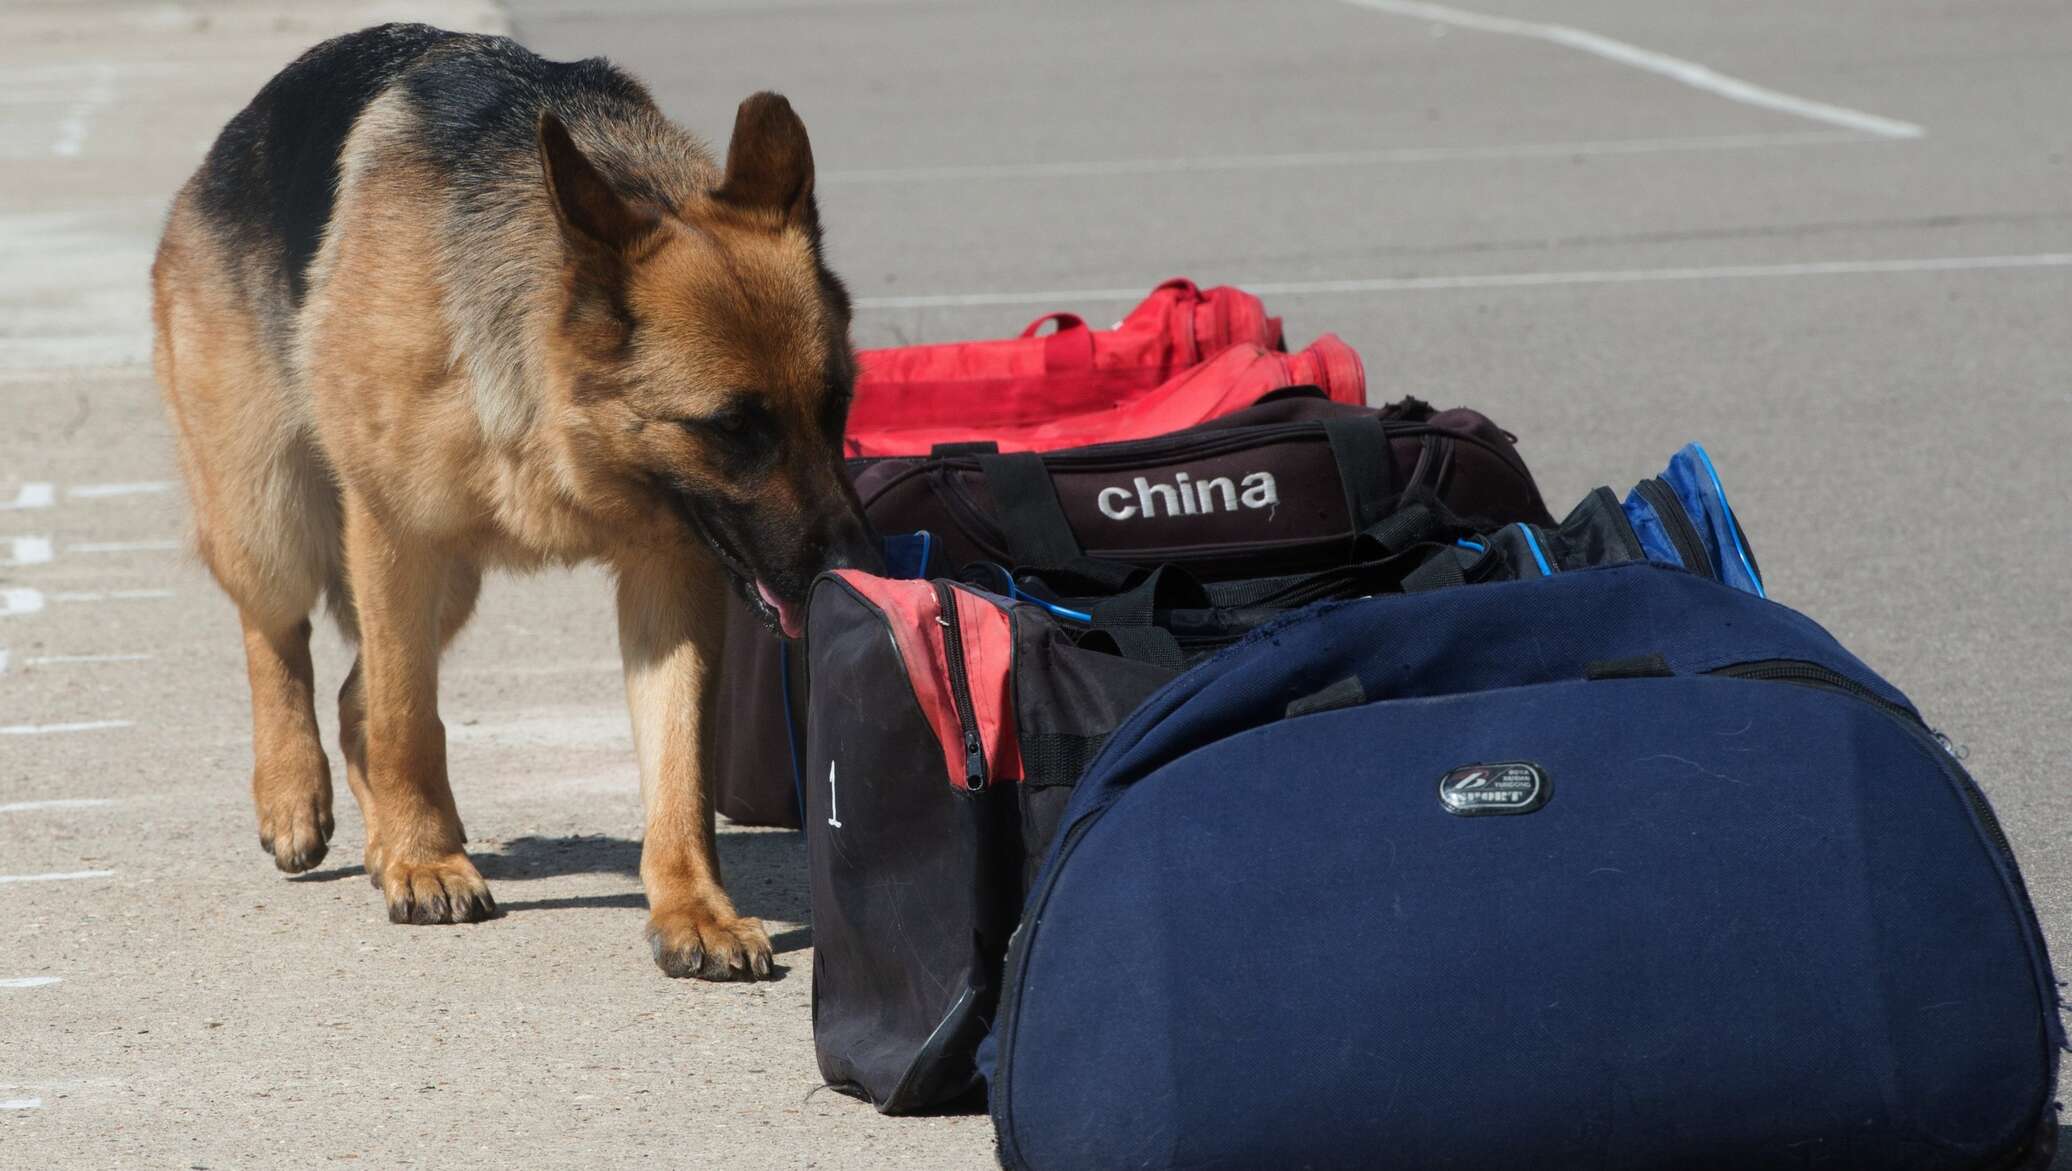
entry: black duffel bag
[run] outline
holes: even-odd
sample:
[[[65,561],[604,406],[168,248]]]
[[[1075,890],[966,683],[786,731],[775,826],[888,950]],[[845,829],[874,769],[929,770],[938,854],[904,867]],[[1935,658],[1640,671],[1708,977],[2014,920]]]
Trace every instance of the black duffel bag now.
[[[1290,388],[1244,410],[1168,436],[1038,454],[951,447],[924,458],[857,459],[849,465],[868,519],[880,533],[929,532],[933,547],[909,564],[908,573],[952,572],[972,562],[1051,568],[1098,562],[1147,567],[1171,564],[1206,584],[1341,565],[1352,556],[1355,537],[1392,513],[1406,494],[1426,496],[1482,528],[1513,522],[1552,523],[1538,490],[1509,433],[1473,409],[1438,410],[1413,398],[1376,409],[1330,402],[1312,388]],[[731,598],[722,671],[721,717],[714,724],[717,809],[740,824],[797,826],[800,797],[799,718],[805,703],[803,653],[777,640],[741,603]]]

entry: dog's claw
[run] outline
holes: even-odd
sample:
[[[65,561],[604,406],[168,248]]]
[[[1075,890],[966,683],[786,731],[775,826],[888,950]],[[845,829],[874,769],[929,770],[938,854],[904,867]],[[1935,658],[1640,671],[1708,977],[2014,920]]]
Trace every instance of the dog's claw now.
[[[478,922],[498,917],[499,912],[486,883],[464,855],[459,855],[427,863],[394,863],[382,871],[378,879],[386,900],[390,921],[399,924],[428,925]]]
[[[328,843],[335,827],[329,805],[329,791],[325,789],[304,795],[284,797],[260,810],[259,842],[261,850],[272,855],[278,870],[292,874],[314,869],[327,855]]]
[[[652,914],[647,935],[656,964],[667,975],[677,978],[692,977],[716,981],[761,979],[773,975],[772,947],[760,919],[684,912],[665,914]]]

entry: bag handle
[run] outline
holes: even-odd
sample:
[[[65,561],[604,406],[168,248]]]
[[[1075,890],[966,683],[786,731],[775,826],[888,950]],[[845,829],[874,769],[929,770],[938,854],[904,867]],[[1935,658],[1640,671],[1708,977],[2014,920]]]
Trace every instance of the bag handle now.
[[[1154,625],[1156,612],[1184,608],[1206,609],[1213,603],[1204,587],[1185,571],[1170,564],[1163,564],[1143,575],[1132,587],[1096,603],[1090,610],[1095,628],[1149,627]]]
[[[1399,493],[1399,478],[1390,441],[1381,418],[1374,413],[1327,417],[1322,424],[1339,473],[1349,526],[1355,534],[1366,532],[1386,517],[1389,503]]]
[[[980,454],[976,460],[994,501],[1011,560],[1018,565],[1064,565],[1080,560],[1084,553],[1068,522],[1048,470],[1040,455],[1031,452]]]
[[[1092,331],[1078,315],[1067,312],[1052,312],[1031,322],[1019,336],[1023,339],[1035,338],[1045,324],[1055,324],[1055,329],[1045,337],[1045,370],[1047,375],[1090,372],[1094,364],[1094,341]]]
[[[1152,665],[1177,673],[1185,668],[1185,656],[1176,638],[1163,627],[1153,626],[1095,627],[1083,634],[1076,645],[1089,649]]]
[[[1184,571],[1170,565],[1161,565],[1143,576],[1134,586],[1091,607],[1092,627],[1080,642],[1102,650],[1105,643],[1123,657],[1176,671],[1184,667],[1185,657],[1173,633],[1155,623],[1156,612],[1180,607],[1206,607],[1209,599],[1203,587]]]
[[[1262,405],[1297,399],[1328,401],[1328,394],[1323,387],[1313,384],[1295,384],[1270,391],[1249,404],[1254,407]]]

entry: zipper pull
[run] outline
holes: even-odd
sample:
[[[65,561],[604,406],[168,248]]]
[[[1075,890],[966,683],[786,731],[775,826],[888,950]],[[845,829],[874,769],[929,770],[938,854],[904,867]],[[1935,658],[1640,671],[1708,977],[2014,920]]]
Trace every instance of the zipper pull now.
[[[1968,758],[1968,747],[1954,743],[1949,736],[1938,730],[1930,729],[1930,733],[1934,738],[1952,758],[1961,762]]]
[[[981,737],[974,731],[967,731],[964,736],[967,789],[973,791],[984,788],[986,783],[986,765]]]

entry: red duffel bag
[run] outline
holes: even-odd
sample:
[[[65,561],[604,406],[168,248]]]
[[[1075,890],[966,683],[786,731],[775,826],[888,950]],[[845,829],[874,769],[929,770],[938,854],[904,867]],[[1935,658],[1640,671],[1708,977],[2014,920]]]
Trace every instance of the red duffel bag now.
[[[921,455],[945,439],[931,437],[935,428],[985,432],[985,439],[1071,416],[1112,411],[1233,346],[1248,344],[1268,350],[1284,349],[1280,319],[1268,316],[1260,299],[1233,287],[1201,289],[1190,280],[1178,278],[1160,284],[1112,330],[1096,330],[1072,313],[1050,313],[1034,321],[1015,338],[909,346],[863,351],[849,422],[850,455]]]
[[[852,430],[846,440],[850,458],[917,456],[945,445],[988,443],[1000,452],[1051,451],[1072,447],[1149,438],[1181,430],[1247,408],[1269,393],[1292,386],[1316,386],[1332,401],[1361,406],[1365,397],[1364,372],[1356,352],[1333,334],[1324,334],[1302,352],[1287,353],[1247,342],[1229,346],[1212,358],[1139,395],[1107,407],[1014,424],[962,421],[884,429],[861,435]]]

